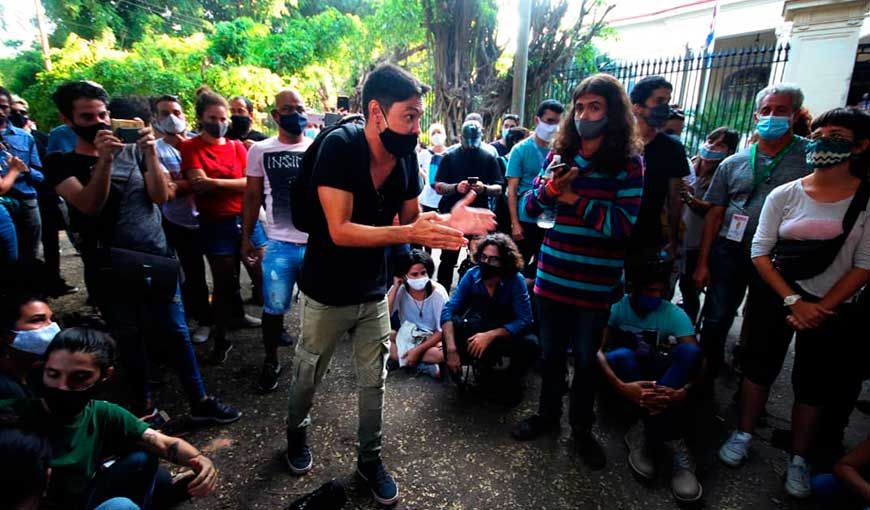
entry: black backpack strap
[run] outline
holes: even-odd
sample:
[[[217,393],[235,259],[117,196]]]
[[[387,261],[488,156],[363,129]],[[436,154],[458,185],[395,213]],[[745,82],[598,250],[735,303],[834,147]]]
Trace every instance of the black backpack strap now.
[[[859,214],[866,209],[868,200],[870,200],[870,179],[863,178],[848,208],[843,221],[843,232],[842,236],[844,241],[849,235],[856,221]]]

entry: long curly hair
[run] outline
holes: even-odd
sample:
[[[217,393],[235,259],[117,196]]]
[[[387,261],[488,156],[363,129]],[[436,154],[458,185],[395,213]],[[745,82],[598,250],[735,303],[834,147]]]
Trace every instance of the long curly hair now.
[[[492,245],[498,249],[501,262],[500,268],[503,276],[511,276],[516,274],[522,270],[524,266],[523,258],[516,244],[510,237],[503,233],[494,233],[488,235],[481,240],[475,250],[475,260],[480,260],[480,256],[486,247]]]
[[[566,115],[564,115],[554,143],[554,151],[561,156],[563,161],[570,162],[578,153],[581,146],[581,138],[574,125],[575,107],[578,98],[587,94],[595,94],[603,97],[606,102],[608,123],[605,128],[603,144],[591,160],[597,169],[609,172],[618,172],[624,169],[627,158],[640,153],[642,145],[637,135],[636,126],[629,99],[622,84],[613,76],[603,73],[599,73],[586,78],[574,89],[570,107]]]

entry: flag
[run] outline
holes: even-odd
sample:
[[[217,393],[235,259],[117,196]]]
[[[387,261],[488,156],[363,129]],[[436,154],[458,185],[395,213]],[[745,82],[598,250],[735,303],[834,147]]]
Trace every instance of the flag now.
[[[710,22],[709,29],[702,51],[710,51],[715,40],[715,31],[716,19],[719,9],[719,0],[716,0],[714,4],[712,17]]]

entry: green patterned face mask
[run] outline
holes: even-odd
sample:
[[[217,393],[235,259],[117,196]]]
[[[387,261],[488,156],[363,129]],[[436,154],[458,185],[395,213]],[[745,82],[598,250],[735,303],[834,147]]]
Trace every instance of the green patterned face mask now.
[[[829,168],[838,165],[851,159],[852,155],[851,151],[853,143],[847,139],[837,136],[825,136],[808,141],[806,148],[806,161],[808,166],[819,169]]]

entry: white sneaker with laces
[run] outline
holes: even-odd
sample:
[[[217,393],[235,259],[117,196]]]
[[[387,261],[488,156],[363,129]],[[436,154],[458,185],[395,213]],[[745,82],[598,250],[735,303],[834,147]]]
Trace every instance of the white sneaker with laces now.
[[[802,457],[795,455],[789,463],[786,476],[785,489],[790,496],[795,498],[802,499],[809,497],[812,493],[809,469],[805,461]]]
[[[719,458],[725,464],[730,467],[738,467],[749,457],[749,449],[751,442],[752,434],[742,432],[736,429],[719,450]]]

